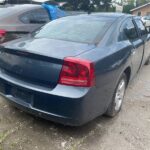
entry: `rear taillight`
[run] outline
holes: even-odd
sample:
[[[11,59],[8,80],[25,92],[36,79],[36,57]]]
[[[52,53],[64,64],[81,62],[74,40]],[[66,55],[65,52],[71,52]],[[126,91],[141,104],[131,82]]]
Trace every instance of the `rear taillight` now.
[[[0,36],[2,37],[6,35],[6,31],[1,29],[0,30]]]
[[[3,42],[5,38],[6,32],[5,30],[0,29],[0,43],[2,43]]]
[[[95,82],[94,67],[93,63],[87,60],[84,60],[71,57],[67,57],[69,58],[65,58],[64,61],[62,69],[60,74],[59,83],[60,84],[73,86],[86,87],[90,87],[94,86]]]

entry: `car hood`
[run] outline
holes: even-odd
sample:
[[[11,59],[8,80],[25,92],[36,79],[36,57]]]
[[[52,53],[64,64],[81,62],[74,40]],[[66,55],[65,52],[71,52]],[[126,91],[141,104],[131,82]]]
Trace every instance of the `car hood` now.
[[[95,45],[89,44],[81,43],[66,41],[51,39],[41,38],[35,39],[37,38],[22,38],[20,39],[5,43],[3,45],[5,48],[18,50],[25,51],[32,53],[41,55],[51,57],[62,59],[66,57],[72,56],[76,56],[84,52],[92,49],[95,48]]]

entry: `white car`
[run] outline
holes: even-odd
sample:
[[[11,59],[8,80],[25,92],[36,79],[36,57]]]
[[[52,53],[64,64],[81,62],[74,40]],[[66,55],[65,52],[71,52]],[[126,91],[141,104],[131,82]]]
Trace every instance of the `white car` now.
[[[2,4],[7,0],[0,0],[0,4]]]
[[[150,27],[150,16],[144,16],[141,18],[146,27]]]

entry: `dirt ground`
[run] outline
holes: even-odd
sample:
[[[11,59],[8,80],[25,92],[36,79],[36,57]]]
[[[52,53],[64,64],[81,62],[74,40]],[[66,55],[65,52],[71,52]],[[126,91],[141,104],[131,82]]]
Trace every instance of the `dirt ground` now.
[[[60,125],[32,116],[17,109],[10,105],[0,96],[0,150],[150,150],[150,66],[148,66],[143,68],[139,74],[130,85],[127,91],[125,100],[123,108],[119,115],[113,119],[111,119],[104,117],[100,117],[96,119],[88,124],[82,127],[75,128],[71,127],[67,127]]]

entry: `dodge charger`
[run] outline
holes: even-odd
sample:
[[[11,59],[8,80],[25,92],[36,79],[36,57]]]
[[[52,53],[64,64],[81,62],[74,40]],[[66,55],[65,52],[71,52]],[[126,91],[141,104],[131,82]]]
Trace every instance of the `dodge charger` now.
[[[110,117],[116,116],[121,111],[126,89],[129,83],[138,72],[144,64],[150,64],[150,35],[143,24],[140,18],[131,15],[112,13],[94,13],[75,16],[65,17],[51,22],[47,24],[30,36],[8,42],[1,45],[0,50],[0,92],[3,97],[17,107],[25,111],[43,118],[66,125],[76,126],[80,126],[88,122],[101,115],[106,115]]]

